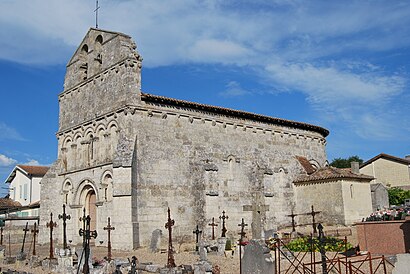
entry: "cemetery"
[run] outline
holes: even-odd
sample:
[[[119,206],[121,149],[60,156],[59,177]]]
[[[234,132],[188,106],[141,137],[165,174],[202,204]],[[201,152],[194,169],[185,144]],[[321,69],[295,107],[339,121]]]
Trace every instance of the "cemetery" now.
[[[191,235],[181,238],[175,237],[173,229],[179,220],[174,220],[170,207],[164,219],[163,229],[153,231],[149,248],[131,251],[112,250],[111,235],[117,233],[116,228],[112,226],[108,217],[106,226],[101,231],[91,230],[90,225],[91,219],[83,210],[83,216],[79,218],[82,228],[77,232],[83,240],[81,245],[74,245],[67,237],[67,221],[72,218],[66,212],[63,204],[61,213],[54,213],[59,217],[54,220],[52,212],[47,220],[40,224],[26,225],[21,228],[22,233],[12,235],[20,238],[11,240],[11,230],[17,227],[1,227],[1,258],[0,265],[2,273],[188,273],[198,274],[213,273],[370,273],[406,273],[404,272],[392,272],[398,261],[408,267],[403,261],[408,259],[405,254],[409,249],[410,218],[399,220],[387,220],[359,222],[352,228],[326,229],[320,222],[321,212],[315,211],[313,205],[307,213],[311,219],[310,224],[298,225],[295,220],[297,214],[293,212],[289,216],[292,225],[279,231],[263,231],[259,234],[260,229],[256,229],[257,221],[247,224],[242,218],[235,231],[227,230],[227,222],[234,222],[229,217],[228,212],[222,211],[217,223],[215,219],[205,227],[195,226]],[[40,245],[36,242],[40,225],[49,230],[49,243]],[[383,245],[397,248],[392,252],[381,249],[380,238],[385,238],[388,242]],[[95,245],[102,233],[108,234],[108,242]],[[379,246],[373,249],[371,237],[378,237]],[[358,245],[353,245],[350,241],[355,241],[352,231],[357,229]],[[212,237],[204,237],[203,230],[212,230]],[[59,233],[63,234],[62,241],[55,241],[54,235]],[[399,232],[394,230],[404,230],[404,239]],[[380,225],[389,225],[384,232]],[[361,237],[369,237],[365,242],[361,241]],[[389,256],[393,254],[404,254],[399,256]]]

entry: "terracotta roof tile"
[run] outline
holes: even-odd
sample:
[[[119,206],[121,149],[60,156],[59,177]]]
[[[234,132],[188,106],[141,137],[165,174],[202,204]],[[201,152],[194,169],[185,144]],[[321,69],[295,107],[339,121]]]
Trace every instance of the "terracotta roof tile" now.
[[[307,158],[300,156],[296,156],[299,162],[305,170],[308,175],[313,174],[316,170],[308,160]]]
[[[0,209],[4,209],[11,208],[21,207],[21,205],[20,203],[9,198],[0,198]]]
[[[202,111],[216,112],[224,115],[235,116],[240,118],[251,119],[263,122],[271,123],[285,126],[318,132],[324,137],[328,136],[329,132],[327,129],[317,126],[305,123],[299,122],[262,115],[249,112],[241,111],[232,109],[209,105],[192,102],[181,100],[160,96],[150,94],[146,93],[141,93],[142,100],[161,104],[173,105],[201,110]]]
[[[38,177],[41,177],[45,175],[49,168],[50,167],[44,166],[38,166],[20,165],[16,165],[25,171],[30,175]]]
[[[324,181],[334,179],[352,179],[370,181],[374,179],[372,176],[369,176],[361,174],[356,174],[352,172],[350,168],[346,168],[342,169],[329,166],[330,167],[326,167],[318,169],[317,171],[310,175],[303,175],[297,178],[294,182],[295,183],[311,182],[318,181]]]

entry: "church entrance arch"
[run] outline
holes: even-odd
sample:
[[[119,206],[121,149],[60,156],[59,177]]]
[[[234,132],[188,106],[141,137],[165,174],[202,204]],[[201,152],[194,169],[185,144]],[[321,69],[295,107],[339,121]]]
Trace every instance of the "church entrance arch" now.
[[[88,180],[84,180],[79,186],[76,197],[78,205],[81,205],[81,212],[78,213],[82,218],[83,214],[83,209],[85,209],[85,216],[89,215],[91,219],[90,224],[90,230],[97,230],[97,208],[98,194],[94,185],[92,181]],[[82,221],[81,226],[82,228]]]

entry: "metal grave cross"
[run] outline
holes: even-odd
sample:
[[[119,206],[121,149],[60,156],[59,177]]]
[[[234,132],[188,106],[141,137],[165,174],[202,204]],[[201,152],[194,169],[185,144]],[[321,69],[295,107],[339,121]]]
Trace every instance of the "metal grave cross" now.
[[[47,228],[51,229],[50,230],[50,245],[49,258],[52,259],[54,258],[53,245],[53,238],[52,233],[53,235],[53,228],[58,226],[57,225],[55,222],[54,223],[52,218],[53,214],[51,212],[50,214],[50,222],[46,223]]]
[[[111,253],[111,230],[115,230],[115,227],[111,226],[110,219],[110,217],[108,217],[108,223],[107,227],[104,227],[103,229],[108,231],[108,256],[107,254],[108,261],[111,261],[112,254]]]
[[[86,227],[86,210],[87,209],[83,208],[83,216],[78,219],[82,222],[83,222],[83,231],[85,231]],[[83,247],[85,243],[85,234],[83,234]]]
[[[34,223],[34,227],[31,231],[32,234],[33,232],[33,251],[32,255],[34,255],[35,257],[36,253],[36,237],[39,231],[37,228],[37,222]]]
[[[292,232],[295,232],[296,231],[295,226],[296,228],[295,217],[298,216],[298,214],[294,214],[293,210],[292,210],[290,215],[287,215],[287,216],[292,218]]]
[[[89,266],[88,261],[89,263],[90,248],[89,246],[91,237],[92,238],[97,238],[97,231],[91,231],[90,228],[90,221],[91,219],[89,215],[85,218],[86,225],[86,229],[80,229],[79,231],[79,235],[82,236],[85,241],[83,244],[84,254],[85,252],[85,257],[83,269],[83,273],[89,274]]]
[[[259,203],[258,204],[254,203],[256,204],[248,205],[244,205],[243,207],[243,211],[251,211],[252,213],[252,221],[251,225],[252,229],[252,238],[257,239],[261,239],[262,237],[262,218],[266,216],[266,211],[269,211],[269,205],[263,205]]]
[[[230,218],[226,215],[225,217],[225,211],[223,211],[222,214],[222,216],[218,216],[220,217],[218,218],[222,220],[222,232],[221,237],[226,237],[226,234],[227,230],[225,224],[225,219],[226,219]]]
[[[239,244],[239,250],[240,266],[240,273],[242,273],[242,250],[241,252],[242,248],[241,246],[243,245],[243,239],[246,234],[244,231],[244,228],[249,225],[245,223],[243,217],[242,220],[240,224],[237,225],[241,227],[241,232],[239,233],[240,237]]]
[[[66,220],[70,220],[71,218],[71,216],[67,214],[66,213],[66,206],[67,205],[63,204],[63,214],[59,214],[58,217],[58,218],[63,220],[63,248],[66,249],[67,249],[67,242],[66,225]]]
[[[26,237],[28,230],[29,232],[28,226],[28,222],[26,222],[26,225],[24,229],[23,228],[24,234],[23,241],[21,249],[21,253],[24,253],[24,249]]]
[[[168,220],[166,224],[165,222],[165,228],[168,229],[169,235],[168,254],[168,258],[167,267],[170,268],[176,267],[176,266],[173,254],[172,239],[172,226],[176,225],[175,224],[175,221],[171,219],[170,210],[169,206],[168,208]]]
[[[217,225],[219,224],[215,223],[214,218],[213,216],[212,221],[213,222],[207,225],[212,226],[212,240],[216,239],[215,238],[215,226],[219,226]]]
[[[0,245],[3,245],[3,227],[1,227],[0,230],[1,235],[0,236],[1,236],[0,241]]]
[[[314,207],[312,204],[311,208],[311,212],[305,214],[313,216],[312,217],[312,223],[313,233],[316,234],[317,234],[317,231],[315,219],[315,215],[319,214],[320,213],[322,212],[320,211],[314,211]]]
[[[193,231],[193,234],[196,234],[196,251],[198,251],[199,233],[200,234],[202,234],[202,231],[199,230],[199,226],[197,224],[196,228],[197,229]]]

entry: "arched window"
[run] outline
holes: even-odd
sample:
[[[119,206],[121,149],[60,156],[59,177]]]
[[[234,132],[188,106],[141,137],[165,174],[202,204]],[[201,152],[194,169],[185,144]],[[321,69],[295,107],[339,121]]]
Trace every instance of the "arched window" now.
[[[88,53],[88,47],[85,43],[81,49],[79,60],[80,70],[80,80],[84,80],[87,79],[88,73],[88,63],[87,59]]]
[[[98,35],[95,41],[94,50],[94,57],[96,68],[98,68],[101,66],[102,62],[102,49],[101,51],[103,41],[103,37],[100,35]]]

